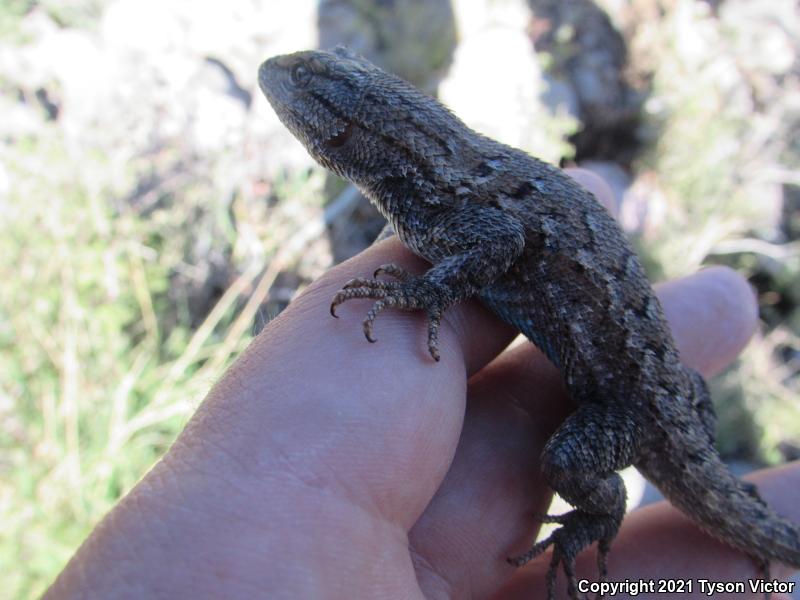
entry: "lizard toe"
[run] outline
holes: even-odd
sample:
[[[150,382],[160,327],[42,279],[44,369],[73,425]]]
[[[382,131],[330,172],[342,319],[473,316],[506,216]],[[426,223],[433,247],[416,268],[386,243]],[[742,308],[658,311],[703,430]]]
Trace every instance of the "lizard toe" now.
[[[431,356],[436,362],[440,362],[440,354],[438,346],[438,338],[441,319],[441,311],[428,309],[428,349]]]
[[[336,307],[349,300],[356,298],[381,300],[387,296],[387,290],[382,288],[375,288],[364,286],[360,287],[355,287],[343,288],[336,293],[331,301],[330,312],[332,316],[337,317],[336,311]]]
[[[373,343],[377,341],[373,335],[374,322],[378,314],[387,307],[390,303],[384,300],[378,300],[372,306],[363,322],[363,328],[366,339],[370,342]]]
[[[373,279],[367,278],[353,278],[344,284],[342,290],[351,289],[363,288],[376,289],[397,289],[399,282]]]
[[[405,269],[394,263],[388,263],[380,266],[375,270],[373,277],[377,278],[382,275],[387,275],[401,281],[409,281],[412,277]]]
[[[599,574],[598,581],[602,583],[608,579],[607,556],[610,549],[610,542],[613,538],[619,525],[619,520],[612,516],[591,514],[577,509],[562,515],[539,515],[540,522],[552,522],[563,524],[547,538],[533,545],[529,551],[519,556],[507,559],[511,565],[522,566],[541,554],[549,547],[553,547],[553,555],[547,575],[548,591],[548,598],[553,599],[558,566],[561,565],[567,578],[567,589],[569,598],[576,600],[585,596],[579,593],[575,571],[576,556],[594,541],[598,541],[598,549],[597,562]]]

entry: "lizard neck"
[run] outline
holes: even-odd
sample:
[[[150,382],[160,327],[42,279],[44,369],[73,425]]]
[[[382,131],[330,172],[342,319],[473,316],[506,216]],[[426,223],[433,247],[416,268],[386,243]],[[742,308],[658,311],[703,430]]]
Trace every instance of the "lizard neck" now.
[[[401,219],[413,210],[413,206],[421,201],[424,194],[432,191],[429,186],[423,186],[413,178],[396,175],[389,175],[374,179],[357,185],[361,190],[377,208],[386,219],[393,223],[399,218]]]

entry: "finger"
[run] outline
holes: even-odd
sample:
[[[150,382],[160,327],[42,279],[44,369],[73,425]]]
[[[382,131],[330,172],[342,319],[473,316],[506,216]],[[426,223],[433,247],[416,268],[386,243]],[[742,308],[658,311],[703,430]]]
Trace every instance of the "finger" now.
[[[299,518],[290,533],[295,546],[306,545],[307,560],[322,559],[349,533],[362,538],[364,548],[395,540],[397,531],[410,529],[439,486],[452,460],[462,424],[467,373],[477,371],[504,347],[514,334],[474,301],[461,304],[445,313],[440,334],[441,364],[432,363],[425,350],[426,329],[423,315],[387,311],[376,325],[377,344],[365,344],[360,330],[366,307],[357,302],[340,307],[338,321],[328,317],[330,299],[346,280],[370,273],[383,264],[394,263],[413,273],[425,272],[427,265],[404,249],[395,238],[382,243],[330,271],[305,292],[257,338],[216,387],[163,463],[174,473],[189,464],[195,472],[224,472],[228,481],[248,496],[234,503],[231,494],[215,488],[199,490],[206,503],[220,503],[225,510],[260,516],[262,527],[249,525],[246,532],[224,531],[228,539],[257,535],[259,543],[271,548],[281,548],[279,524],[290,510],[302,515],[319,514],[319,520]],[[371,513],[373,526],[364,529],[363,516]],[[348,518],[340,518],[347,504],[352,505]],[[348,561],[348,552],[338,557]],[[264,497],[272,498],[265,508]]]
[[[737,595],[737,597],[763,598],[763,594],[751,592],[746,580],[760,580],[763,576],[753,560],[744,554],[700,531],[687,517],[665,502],[659,502],[627,515],[620,532],[613,544],[609,559],[609,569],[613,581],[634,580],[691,580],[694,595],[701,596],[699,580],[745,582],[747,595]],[[795,522],[800,522],[800,461],[781,467],[760,471],[744,478],[757,484],[762,497],[781,515]],[[504,598],[544,598],[542,584],[547,566],[543,561],[535,561],[531,566],[519,570],[497,596]],[[596,580],[596,568],[594,551],[582,553],[578,561],[577,570],[579,579]],[[770,578],[784,581],[795,570],[774,561],[770,566]],[[560,576],[558,586],[563,591],[566,582]]]
[[[425,584],[434,587],[445,581],[453,586],[492,591],[511,573],[504,561],[506,555],[529,546],[538,524],[530,515],[545,511],[551,493],[539,475],[538,458],[546,441],[571,410],[559,373],[534,347],[526,344],[504,354],[471,380],[468,407],[463,434],[453,464],[438,493],[411,533],[412,546],[419,555]],[[745,305],[722,301],[747,287],[727,269],[708,269],[692,276],[674,281],[657,288],[673,328],[682,332],[677,338],[680,352],[689,365],[707,372],[723,364],[717,356],[696,349],[716,348],[720,355],[731,358],[741,349],[753,327],[755,313]],[[725,308],[713,320],[699,307],[707,304]]]
[[[532,515],[545,512],[552,495],[540,473],[538,457],[553,428],[567,413],[560,382],[557,376],[540,381],[537,377],[544,362],[527,348],[520,346],[505,353],[471,381],[464,427],[453,463],[436,495],[410,533],[409,539],[418,579],[425,596],[435,598],[486,597],[511,575],[505,560],[522,538],[529,542],[538,527]],[[518,404],[532,395],[542,401],[542,420],[534,419]]]
[[[582,168],[569,168],[564,171],[582,186],[591,192],[602,205],[616,218],[617,216],[617,206],[612,189],[604,179],[592,171]]]
[[[706,376],[717,374],[735,359],[754,333],[758,322],[758,307],[754,291],[743,277],[728,267],[715,266],[706,269],[693,276],[665,283],[656,287],[680,353],[682,362],[697,369]],[[701,334],[706,332],[710,335],[698,335],[698,330]]]
[[[477,370],[500,352],[514,334],[476,303],[465,303],[447,312],[440,333],[441,363],[435,363],[428,354],[425,314],[384,310],[374,324],[375,344],[365,343],[362,323],[373,301],[354,301],[338,308],[339,319],[331,319],[327,306],[344,282],[394,262],[414,273],[424,272],[425,264],[405,250],[396,239],[383,242],[325,274],[268,325],[216,387],[183,435],[183,445],[199,444],[221,448],[249,473],[269,484],[275,474],[295,469],[326,480],[326,484],[347,497],[358,497],[390,521],[410,528],[438,487],[450,463],[462,426],[468,370]]]
[[[382,264],[396,262],[409,269],[424,270],[424,265],[390,239],[328,273],[298,298],[258,336],[214,388],[167,454],[92,533],[54,585],[67,597],[70,589],[112,590],[118,581],[135,581],[161,589],[181,589],[181,581],[191,581],[208,596],[208,589],[259,590],[311,589],[316,581],[342,582],[354,597],[401,596],[399,585],[416,585],[405,536],[438,488],[452,458],[462,425],[468,368],[478,369],[506,344],[512,333],[474,303],[457,308],[441,328],[442,363],[434,363],[427,353],[425,319],[388,310],[378,323],[380,343],[368,345],[360,331],[369,302],[340,307],[338,321],[328,314],[331,297],[346,280],[371,273]]]

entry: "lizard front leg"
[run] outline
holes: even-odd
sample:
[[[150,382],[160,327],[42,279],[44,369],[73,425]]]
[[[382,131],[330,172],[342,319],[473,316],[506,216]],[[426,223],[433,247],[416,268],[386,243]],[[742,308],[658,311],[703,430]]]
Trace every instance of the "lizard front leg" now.
[[[384,265],[377,269],[372,278],[357,278],[347,282],[332,300],[331,315],[336,316],[335,307],[351,299],[363,298],[376,300],[363,322],[365,337],[371,342],[375,341],[373,334],[374,321],[379,313],[387,307],[410,311],[425,310],[428,321],[428,349],[434,360],[439,361],[438,337],[441,318],[445,310],[454,304],[474,296],[483,288],[505,273],[524,248],[524,235],[522,225],[511,216],[488,205],[469,205],[454,214],[446,214],[444,219],[429,218],[426,229],[416,229],[414,243],[404,240],[409,246],[436,246],[436,262],[423,276],[413,277],[396,264]],[[391,275],[396,281],[377,279],[382,274]],[[476,220],[484,224],[481,228],[475,226]]]

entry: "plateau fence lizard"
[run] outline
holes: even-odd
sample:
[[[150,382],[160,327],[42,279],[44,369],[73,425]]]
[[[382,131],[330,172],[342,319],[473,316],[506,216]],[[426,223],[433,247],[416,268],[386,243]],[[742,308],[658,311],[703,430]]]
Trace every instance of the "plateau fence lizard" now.
[[[426,312],[428,321],[428,351],[438,361],[438,334],[442,313],[455,303],[474,297],[536,344],[559,369],[577,408],[546,444],[541,459],[545,477],[553,489],[575,507],[568,514],[545,518],[561,525],[553,534],[510,562],[521,566],[552,546],[553,557],[547,579],[549,597],[554,597],[556,572],[560,563],[567,575],[569,596],[578,598],[574,566],[577,553],[597,541],[600,580],[607,579],[606,556],[624,515],[626,490],[617,471],[632,464],[705,531],[753,557],[766,570],[772,560],[800,567],[800,529],[771,510],[760,498],[755,487],[732,476],[714,448],[715,417],[705,384],[700,374],[682,365],[659,303],[632,248],[611,217],[589,193],[556,167],[474,132],[438,102],[344,48],[329,52],[308,51],[271,58],[259,67],[259,85],[282,121],[320,164],[352,182],[377,206],[406,246],[433,265],[424,275],[415,278],[396,265],[385,265],[371,278],[352,279],[334,296],[330,311],[349,299],[364,298],[375,301],[364,322],[364,334],[372,342],[375,317],[386,308]]]

